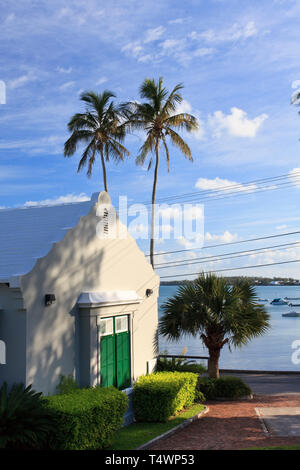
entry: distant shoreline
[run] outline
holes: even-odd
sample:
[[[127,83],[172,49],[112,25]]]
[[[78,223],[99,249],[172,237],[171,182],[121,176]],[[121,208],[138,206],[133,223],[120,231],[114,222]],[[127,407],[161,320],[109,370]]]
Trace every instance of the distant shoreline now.
[[[295,287],[300,286],[300,281],[295,279],[289,278],[290,279],[274,278],[252,278],[244,276],[240,277],[225,277],[228,281],[233,283],[239,280],[248,280],[253,286],[274,287],[290,287],[288,286]],[[191,280],[172,280],[170,281],[161,281],[160,286],[179,286]]]

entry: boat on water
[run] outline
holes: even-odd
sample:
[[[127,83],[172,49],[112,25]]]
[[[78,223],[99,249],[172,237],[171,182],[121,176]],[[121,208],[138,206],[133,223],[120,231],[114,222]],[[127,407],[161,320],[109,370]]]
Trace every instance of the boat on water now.
[[[300,305],[300,303],[289,303],[288,305],[291,307],[299,307]]]
[[[284,300],[300,300],[300,297],[284,297]]]
[[[287,313],[282,314],[282,317],[300,317],[300,312],[292,311]]]
[[[260,302],[268,302],[268,299],[260,298],[257,300]]]
[[[277,298],[273,299],[270,303],[270,304],[275,305],[288,305],[288,301],[284,299],[280,298]]]

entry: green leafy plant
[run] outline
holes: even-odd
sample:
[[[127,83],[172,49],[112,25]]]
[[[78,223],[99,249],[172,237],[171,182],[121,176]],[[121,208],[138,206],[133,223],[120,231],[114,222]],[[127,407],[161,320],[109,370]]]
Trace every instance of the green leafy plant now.
[[[229,376],[223,376],[217,379],[205,377],[199,377],[197,385],[197,391],[203,393],[207,399],[224,398],[231,398],[236,399],[242,397],[251,395],[252,391],[250,387],[241,379],[237,377]]]
[[[56,388],[57,393],[60,394],[66,394],[71,393],[75,390],[79,389],[78,385],[74,378],[70,375],[66,376],[62,375],[60,375],[60,380]]]
[[[157,361],[156,367],[156,371],[172,371],[187,372],[191,372],[201,374],[207,371],[205,366],[196,362],[192,360],[188,360],[184,358],[173,358],[159,357]],[[185,355],[186,351],[186,348],[184,348],[180,355]],[[160,354],[164,355],[168,355],[168,351],[164,351]]]
[[[184,408],[193,404],[196,396],[197,374],[180,372],[157,372],[152,374],[139,377],[138,381],[134,384],[134,390],[133,403],[136,420],[144,422],[166,422],[170,416],[175,414]]]
[[[50,414],[43,406],[42,394],[32,390],[31,385],[25,388],[23,384],[14,384],[9,391],[6,381],[0,388],[0,448],[42,448],[50,432],[53,431],[53,427]]]
[[[49,439],[49,446],[51,449],[64,450],[90,450],[107,448],[111,445],[115,432],[122,426],[124,419],[123,417],[128,405],[128,398],[124,393],[119,391],[113,387],[105,388],[96,387],[88,389],[79,389],[67,394],[50,396],[45,399],[45,406],[52,414],[56,429]]]
[[[159,328],[159,333],[169,341],[178,341],[186,335],[200,338],[209,352],[208,373],[211,378],[219,378],[219,361],[222,348],[226,345],[237,347],[241,347],[253,339],[266,333],[270,327],[270,317],[263,305],[259,304],[257,295],[254,287],[242,279],[232,285],[224,278],[218,277],[213,274],[201,274],[196,280],[186,282],[178,288],[177,293],[162,305],[163,313],[160,319]]]

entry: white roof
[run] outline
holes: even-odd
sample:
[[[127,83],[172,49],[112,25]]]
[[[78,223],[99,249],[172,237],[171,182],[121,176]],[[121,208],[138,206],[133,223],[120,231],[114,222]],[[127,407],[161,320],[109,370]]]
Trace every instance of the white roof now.
[[[82,216],[87,215],[92,207],[98,200],[98,193],[94,193],[91,199],[87,201],[75,203],[69,203],[53,206],[26,207],[15,209],[4,209],[0,210],[0,282],[11,282],[20,276],[26,274],[32,270],[38,258],[44,257],[51,250],[53,243],[58,242],[63,238],[68,230],[76,226]]]
[[[91,292],[87,292],[81,293],[77,302],[80,307],[94,306],[93,307],[108,305],[114,305],[127,304],[138,303],[142,300],[135,291],[131,290],[119,290],[117,291],[109,291]]]

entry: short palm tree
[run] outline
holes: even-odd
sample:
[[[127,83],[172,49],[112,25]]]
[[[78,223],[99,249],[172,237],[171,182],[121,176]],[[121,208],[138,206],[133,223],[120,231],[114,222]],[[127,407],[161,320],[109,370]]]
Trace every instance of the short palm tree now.
[[[184,335],[199,336],[208,350],[209,354],[209,365],[208,370],[210,378],[219,378],[219,361],[221,350],[225,344],[241,347],[253,338],[265,334],[269,327],[269,316],[264,306],[258,304],[255,288],[245,281],[239,281],[232,287],[226,279],[210,274],[208,275],[200,275],[196,280],[187,282],[180,286],[175,296],[167,300],[162,307],[164,312],[159,325],[159,332],[168,339],[177,341]]]
[[[146,132],[146,139],[140,150],[136,160],[137,164],[143,165],[149,155],[148,170],[151,168],[154,155],[155,163],[154,176],[152,194],[151,233],[150,246],[150,262],[154,268],[154,242],[155,220],[155,205],[159,163],[160,151],[162,147],[165,152],[168,168],[170,164],[170,155],[167,143],[167,137],[183,154],[187,158],[192,161],[192,155],[189,146],[175,130],[184,130],[189,132],[198,129],[197,119],[192,115],[185,113],[176,114],[176,107],[183,100],[180,91],[184,86],[178,83],[170,93],[163,85],[163,79],[159,78],[157,82],[153,79],[145,79],[140,88],[140,97],[147,100],[143,103],[135,102],[124,103],[122,107],[125,119],[122,128],[129,130],[141,130]]]
[[[124,159],[124,157],[129,155],[128,151],[121,143],[125,136],[124,129],[120,127],[121,117],[119,110],[111,99],[116,96],[111,92],[106,89],[103,93],[99,94],[92,91],[82,93],[80,99],[86,103],[86,111],[83,113],[75,113],[68,123],[68,129],[72,133],[68,140],[64,143],[64,153],[65,157],[70,157],[74,155],[79,144],[84,143],[86,146],[82,154],[78,167],[78,172],[80,172],[84,166],[88,165],[87,175],[91,178],[93,166],[98,153],[101,159],[102,171],[104,186],[104,190],[108,192],[106,169],[106,164],[111,158],[117,162]]]

